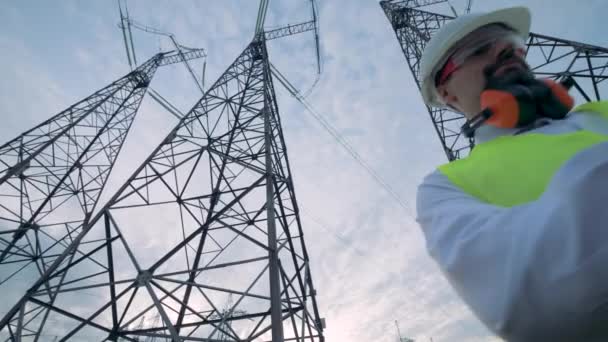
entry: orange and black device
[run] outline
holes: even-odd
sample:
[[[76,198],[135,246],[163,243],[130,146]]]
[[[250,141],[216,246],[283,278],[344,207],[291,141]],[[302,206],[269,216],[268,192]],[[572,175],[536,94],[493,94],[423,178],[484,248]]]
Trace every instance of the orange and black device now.
[[[530,124],[540,117],[546,117],[554,119],[563,119],[574,106],[574,100],[568,91],[574,84],[574,80],[569,76],[560,82],[549,79],[532,79],[524,83],[517,83],[491,87],[483,91],[480,99],[483,110],[473,118],[467,121],[462,127],[462,132],[469,138],[473,137],[476,129],[485,123],[500,128],[510,128],[523,127]]]

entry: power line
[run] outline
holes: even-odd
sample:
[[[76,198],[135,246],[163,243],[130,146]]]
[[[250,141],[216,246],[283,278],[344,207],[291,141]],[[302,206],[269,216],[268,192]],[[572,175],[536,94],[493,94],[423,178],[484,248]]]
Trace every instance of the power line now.
[[[260,2],[256,24],[255,31],[254,35],[257,37],[258,35],[263,33],[266,16],[268,8],[269,0],[261,0]]]
[[[335,128],[320,114],[312,106],[288,80],[278,70],[271,62],[270,67],[273,74],[291,95],[299,101],[306,109],[340,145],[351,155],[360,166],[364,168],[367,172],[380,186],[386,190],[389,194],[406,212],[413,220],[413,211],[392,188],[374,169]]]
[[[175,116],[179,121],[183,118],[184,114],[177,108],[151,87],[149,87],[148,92],[153,99],[170,113]]]
[[[189,51],[194,49],[186,47],[178,43],[173,33],[160,30],[138,22],[130,17],[128,12],[128,8],[125,0],[125,7],[126,15],[123,14],[120,0],[118,2],[121,21],[119,26],[122,30],[129,64],[132,68],[131,57],[134,61],[133,64],[136,65],[134,45],[132,36],[131,27],[150,34],[168,37],[173,44],[189,74],[191,75],[198,89],[200,90],[201,94],[204,94],[204,78],[199,82],[192,68],[187,60],[184,56],[183,50]],[[129,55],[129,49],[130,48],[131,52]],[[203,78],[204,76],[204,70],[203,72]]]
[[[271,62],[270,64],[271,72],[290,94],[298,100],[306,109],[323,127],[372,177],[381,186],[389,193],[402,208],[405,212],[407,216],[415,222],[413,211],[400,197],[357,152],[339,132],[321,115],[317,112],[299,92],[278,70]],[[350,241],[327,227],[318,219],[305,212],[300,205],[300,210],[313,221],[344,244],[351,248],[359,255],[364,256],[369,254],[356,246]],[[435,307],[441,312],[446,320],[450,320],[455,319],[441,306]],[[375,261],[371,261],[382,270],[385,266]],[[462,328],[466,328],[461,320],[456,320]]]

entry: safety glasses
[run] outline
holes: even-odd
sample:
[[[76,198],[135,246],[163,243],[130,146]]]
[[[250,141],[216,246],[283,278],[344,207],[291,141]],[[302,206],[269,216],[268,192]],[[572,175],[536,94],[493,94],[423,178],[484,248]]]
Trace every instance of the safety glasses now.
[[[472,58],[484,56],[493,49],[496,44],[500,43],[519,52],[523,56],[525,53],[525,41],[513,31],[508,30],[501,26],[490,26],[478,30],[474,34],[470,34],[462,40],[454,47],[453,51],[435,74],[435,82],[436,86],[444,84],[455,71],[462,67],[462,65]]]

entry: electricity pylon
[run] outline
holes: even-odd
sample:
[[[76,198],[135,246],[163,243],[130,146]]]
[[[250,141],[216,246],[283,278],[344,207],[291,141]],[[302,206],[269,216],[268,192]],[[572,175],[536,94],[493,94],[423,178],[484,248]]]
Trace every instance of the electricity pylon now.
[[[174,341],[207,340],[218,331],[231,341],[323,341],[323,323],[318,314],[315,289],[310,275],[308,258],[272,81],[264,35],[258,35],[241,54],[106,204],[82,226],[81,231],[44,271],[40,278],[0,321],[0,338],[36,340],[38,336],[51,334],[64,340],[134,340],[141,337],[167,338]],[[136,330],[129,328],[144,315],[160,315],[162,323]],[[236,296],[231,317],[216,318],[230,295]]]
[[[92,215],[119,152],[150,82],[158,67],[180,61],[175,51],[156,55],[128,74],[8,142],[0,146],[0,290],[3,294],[3,304],[0,309],[0,316],[40,277],[81,231]],[[198,58],[200,52],[193,50],[186,58]]]
[[[600,47],[578,42],[534,33],[530,33],[527,43],[527,60],[535,75],[546,78],[559,79],[571,76],[574,80],[574,94],[576,99],[584,102],[604,99],[608,93],[608,89],[605,81],[608,77],[608,48]],[[379,2],[390,22],[396,35],[419,90],[420,89],[419,64],[424,48],[432,35],[448,21],[455,17],[418,9],[425,6],[434,6],[433,9],[440,9],[440,5],[448,0],[420,0],[386,1]],[[447,109],[426,107],[429,113],[448,160],[452,161],[466,156],[474,145],[474,141],[465,137],[459,129],[466,122],[462,115]]]

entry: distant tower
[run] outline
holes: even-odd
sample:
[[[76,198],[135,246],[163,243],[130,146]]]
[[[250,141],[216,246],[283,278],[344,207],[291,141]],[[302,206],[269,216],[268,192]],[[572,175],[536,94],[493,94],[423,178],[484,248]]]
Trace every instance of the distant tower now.
[[[608,78],[608,49],[596,46],[538,34],[531,33],[527,43],[528,48],[526,57],[535,74],[540,77],[559,79],[568,76],[574,77],[575,82],[576,96],[579,100],[586,101],[600,100],[608,96],[608,82],[600,83]],[[434,6],[433,9],[438,9],[440,3],[447,3],[447,0],[420,0],[386,1],[379,2],[389,20],[396,35],[416,83],[420,90],[419,67],[419,62],[426,44],[434,33],[448,21],[455,17],[417,9],[423,6]],[[464,123],[464,117],[460,114],[447,109],[427,108],[447,157],[450,161],[461,158],[467,155],[473,146],[473,141],[460,134],[460,128]]]
[[[140,319],[138,324],[135,326],[135,330],[139,330],[143,329],[144,325],[145,317],[145,315],[142,315]],[[134,338],[134,340],[138,342],[142,341],[143,340],[138,337]]]
[[[397,331],[397,335],[398,341],[396,342],[415,342],[414,340],[406,337],[402,337],[401,333],[399,328],[398,321],[395,321],[395,323]]]
[[[264,35],[258,35],[214,84],[100,211],[84,224],[79,235],[47,267],[43,275],[0,321],[0,338],[16,340],[37,334],[59,335],[61,340],[117,340],[124,337],[133,338],[152,335],[176,341],[189,340],[206,340],[220,325],[227,341],[324,341],[323,326],[316,304],[316,292],[309,271],[310,263],[305,244],[272,80]],[[128,327],[143,315],[160,315],[162,324],[133,331]],[[230,326],[226,326],[218,316],[230,295],[235,296]]]
[[[163,342],[170,341],[170,339],[160,338],[155,337],[157,336],[148,336],[145,340],[145,342]],[[162,322],[160,315],[160,314],[157,313],[152,323],[151,327],[158,327]]]
[[[218,341],[224,342],[227,341],[231,341],[232,337],[230,335],[233,330],[232,327],[232,320],[234,316],[241,316],[246,314],[247,312],[240,310],[236,310],[233,304],[232,295],[229,295],[226,303],[224,309],[222,309],[220,313],[215,313],[210,317],[213,319],[220,319],[220,323],[216,325],[216,333],[212,333],[210,337]]]

